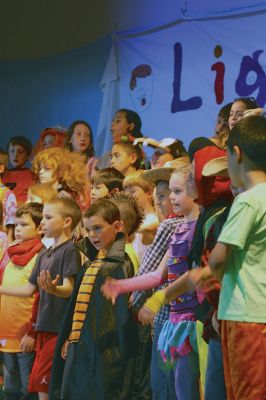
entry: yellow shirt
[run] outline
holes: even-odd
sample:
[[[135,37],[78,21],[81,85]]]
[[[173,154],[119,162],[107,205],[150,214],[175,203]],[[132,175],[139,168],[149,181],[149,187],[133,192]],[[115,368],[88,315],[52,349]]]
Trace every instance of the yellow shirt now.
[[[125,251],[128,255],[133,265],[134,270],[134,274],[136,274],[138,271],[140,263],[139,259],[135,250],[131,243],[126,243],[125,247]]]
[[[0,336],[1,344],[0,351],[7,352],[17,352],[21,351],[19,347],[20,341],[24,335],[29,321],[32,315],[32,307],[34,300],[34,296],[28,297],[19,297],[3,295],[0,298]],[[3,287],[14,287],[24,285],[27,283],[35,264],[36,259],[38,254],[36,254],[29,262],[26,266],[16,266],[10,259],[5,269],[2,284]]]

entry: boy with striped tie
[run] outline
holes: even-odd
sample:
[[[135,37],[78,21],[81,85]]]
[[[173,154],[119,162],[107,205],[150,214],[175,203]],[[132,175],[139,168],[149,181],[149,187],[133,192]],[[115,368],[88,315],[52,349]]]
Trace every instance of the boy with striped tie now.
[[[69,400],[83,400],[87,398],[91,400],[109,400],[130,399],[129,390],[131,382],[135,351],[133,342],[134,338],[134,325],[128,309],[128,297],[122,296],[114,306],[103,297],[100,288],[107,277],[117,277],[124,278],[134,275],[133,266],[128,256],[125,252],[125,239],[122,232],[123,226],[118,208],[110,199],[99,199],[83,215],[84,226],[88,233],[89,241],[86,246],[86,254],[89,259],[84,265],[77,279],[77,283],[70,300],[69,304],[58,340],[53,369],[50,390],[50,400],[60,399]]]

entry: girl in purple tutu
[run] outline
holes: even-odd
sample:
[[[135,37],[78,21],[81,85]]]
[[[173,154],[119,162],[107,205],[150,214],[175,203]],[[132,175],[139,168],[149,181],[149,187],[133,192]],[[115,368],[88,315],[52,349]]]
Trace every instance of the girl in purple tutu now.
[[[196,195],[192,188],[190,176],[190,167],[184,167],[173,172],[170,179],[169,186],[171,190],[170,197],[174,212],[178,214],[182,213],[184,217],[184,221],[177,224],[176,228],[172,237],[169,249],[157,270],[134,278],[123,280],[115,280],[111,279],[106,281],[102,288],[103,294],[114,302],[118,295],[135,290],[145,290],[149,288],[154,288],[162,284],[166,280],[170,283],[179,278],[189,270],[187,259],[191,246],[192,241],[199,212],[199,208],[195,201]],[[178,400],[200,400],[200,378],[196,330],[196,321],[195,310],[199,303],[197,292],[192,290],[186,292],[172,301],[170,305],[170,317],[163,327],[158,342],[158,350],[165,366],[174,366],[175,370],[175,381],[176,393]]]

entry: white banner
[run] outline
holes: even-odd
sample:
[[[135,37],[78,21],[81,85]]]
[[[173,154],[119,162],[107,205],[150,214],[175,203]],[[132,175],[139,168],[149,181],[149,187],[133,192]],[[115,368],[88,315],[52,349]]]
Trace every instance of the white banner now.
[[[266,57],[265,48],[266,14],[261,14],[218,19],[191,21],[183,21],[165,29],[155,30],[140,34],[128,35],[116,35],[114,42],[116,53],[112,51],[108,63],[116,65],[115,71],[117,72],[116,88],[118,91],[119,107],[133,109],[139,113],[143,124],[142,133],[146,136],[162,139],[164,137],[173,137],[182,139],[186,145],[196,136],[211,136],[214,132],[215,123],[218,111],[222,106],[238,97],[255,96],[260,106],[264,106],[266,102]],[[117,105],[117,101],[114,109],[109,103],[109,115],[111,108],[113,114]],[[110,121],[105,120],[106,129],[109,130]],[[103,81],[109,81],[106,74]]]

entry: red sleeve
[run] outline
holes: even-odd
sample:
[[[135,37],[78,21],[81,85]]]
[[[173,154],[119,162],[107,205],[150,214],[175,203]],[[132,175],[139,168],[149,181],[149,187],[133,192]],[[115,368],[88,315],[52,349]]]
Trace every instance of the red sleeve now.
[[[28,323],[26,334],[27,335],[35,339],[36,337],[35,325],[36,325],[37,316],[39,305],[40,295],[38,291],[36,291],[35,294],[35,299],[32,308],[32,313],[30,321]]]

